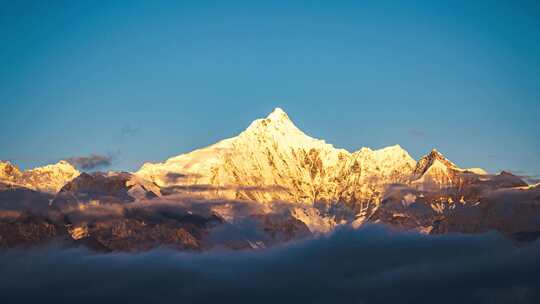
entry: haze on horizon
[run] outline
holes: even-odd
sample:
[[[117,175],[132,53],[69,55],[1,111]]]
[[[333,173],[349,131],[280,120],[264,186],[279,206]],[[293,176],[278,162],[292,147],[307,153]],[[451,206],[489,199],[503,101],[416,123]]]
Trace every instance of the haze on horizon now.
[[[189,1],[175,3],[90,3],[22,1],[17,3],[5,2],[0,11],[0,38],[5,42],[0,49],[0,96],[4,115],[0,123],[0,159],[11,160],[24,169],[64,159],[92,155],[112,155],[111,170],[136,170],[144,161],[158,161],[234,136],[246,128],[252,120],[266,116],[275,107],[283,108],[299,128],[310,135],[351,151],[364,146],[374,148],[400,144],[416,159],[435,147],[462,167],[481,167],[493,173],[505,169],[525,175],[540,175],[540,147],[538,118],[540,114],[540,6],[533,1],[454,2],[450,4],[437,4],[430,1],[397,4],[389,1],[355,2],[276,1],[272,3]]]

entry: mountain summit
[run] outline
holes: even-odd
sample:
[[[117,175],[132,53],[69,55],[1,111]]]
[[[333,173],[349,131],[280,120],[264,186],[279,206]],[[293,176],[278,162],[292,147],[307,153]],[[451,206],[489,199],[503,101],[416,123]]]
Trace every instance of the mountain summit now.
[[[282,109],[278,107],[276,107],[267,117],[266,119],[274,122],[278,122],[289,121],[290,123],[290,120],[286,112]]]
[[[435,150],[425,157],[418,163],[399,145],[376,150],[364,148],[352,153],[345,150],[336,148],[322,140],[311,137],[296,127],[287,114],[281,108],[277,108],[266,117],[253,121],[248,128],[235,137],[223,140],[211,146],[171,158],[163,163],[146,163],[135,175],[151,181],[162,187],[173,187],[187,191],[196,186],[197,194],[207,198],[215,198],[219,197],[231,199],[252,200],[260,202],[283,201],[308,204],[342,202],[348,204],[368,216],[377,206],[387,185],[398,183],[408,183],[421,178],[429,171],[439,167],[461,170]]]
[[[257,119],[250,124],[247,129],[234,139],[236,141],[250,141],[271,143],[275,143],[283,148],[288,147],[301,147],[306,148],[311,147],[315,148],[332,147],[321,140],[313,138],[307,135],[298,128],[289,117],[285,111],[278,107],[265,118]]]

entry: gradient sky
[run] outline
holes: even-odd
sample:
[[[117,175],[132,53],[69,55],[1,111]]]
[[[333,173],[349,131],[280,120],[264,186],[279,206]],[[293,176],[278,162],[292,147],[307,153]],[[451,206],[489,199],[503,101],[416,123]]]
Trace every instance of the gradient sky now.
[[[363,146],[378,148],[399,143],[416,159],[435,147],[462,167],[482,167],[492,172],[505,169],[528,175],[540,175],[540,6],[533,1],[436,1],[336,1],[274,1],[264,4],[259,1],[0,1],[0,97],[2,117],[0,121],[0,159],[9,159],[24,169],[62,159],[95,153],[113,156],[112,169],[135,170],[145,161],[157,161],[207,145],[240,132],[254,119],[265,116],[276,106],[282,107],[299,127],[309,134],[351,151]]]

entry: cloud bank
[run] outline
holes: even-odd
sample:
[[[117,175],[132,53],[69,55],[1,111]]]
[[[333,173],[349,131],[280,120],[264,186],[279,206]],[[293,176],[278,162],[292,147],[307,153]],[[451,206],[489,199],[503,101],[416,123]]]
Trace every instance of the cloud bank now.
[[[66,160],[76,166],[84,170],[89,170],[106,167],[110,166],[112,162],[112,157],[103,155],[92,154],[88,156],[72,157]]]
[[[460,235],[430,236],[394,233],[377,226],[368,226],[360,230],[340,229],[330,235],[258,252],[213,252],[198,254],[159,250],[138,254],[94,254],[83,249],[64,249],[53,247],[29,251],[11,250],[0,253],[0,294],[6,303],[187,303],[454,303],[538,303],[540,282],[540,242],[518,249],[506,240],[494,234],[469,236]]]

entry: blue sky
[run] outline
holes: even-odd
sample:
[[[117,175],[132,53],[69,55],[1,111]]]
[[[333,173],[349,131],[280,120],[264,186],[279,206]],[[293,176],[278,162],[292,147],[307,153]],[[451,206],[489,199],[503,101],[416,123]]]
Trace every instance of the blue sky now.
[[[507,169],[523,174],[540,175],[540,6],[532,1],[408,1],[276,1],[264,4],[259,1],[64,1],[0,1],[0,97],[2,118],[0,122],[0,159],[10,159],[24,169],[66,158],[94,154],[113,155],[112,169],[135,170],[145,161],[159,161],[237,134],[256,118],[264,116],[278,106],[283,108],[301,129],[311,135],[352,151],[364,146],[378,148],[399,143],[417,159],[434,147],[463,167],[479,166],[491,171]]]

